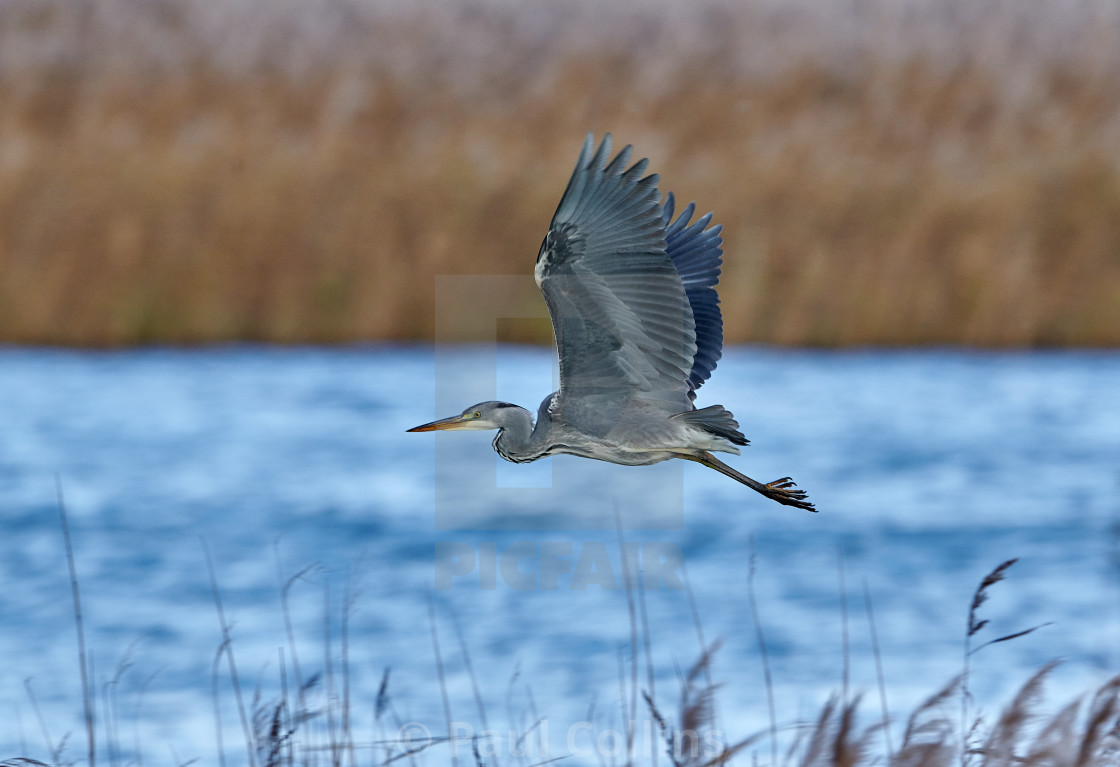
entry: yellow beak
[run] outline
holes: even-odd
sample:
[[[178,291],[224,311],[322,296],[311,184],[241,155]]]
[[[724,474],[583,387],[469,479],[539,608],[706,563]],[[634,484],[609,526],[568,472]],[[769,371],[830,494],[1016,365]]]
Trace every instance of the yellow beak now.
[[[462,415],[458,415],[442,419],[418,426],[407,430],[407,432],[425,432],[439,430],[448,430],[461,429],[465,427],[467,420]]]

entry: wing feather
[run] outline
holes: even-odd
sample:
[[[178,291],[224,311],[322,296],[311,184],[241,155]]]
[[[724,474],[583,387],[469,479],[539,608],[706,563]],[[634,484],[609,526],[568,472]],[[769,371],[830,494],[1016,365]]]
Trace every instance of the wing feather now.
[[[675,199],[669,192],[664,205],[662,222],[666,229],[667,251],[681,278],[693,314],[697,347],[689,374],[690,396],[711,376],[722,354],[723,336],[723,324],[716,288],[721,271],[722,257],[721,225],[708,228],[713,214],[709,213],[689,224],[696,207],[691,202],[674,221]]]
[[[608,162],[612,140],[609,133],[597,147],[589,134],[540,250],[534,274],[550,310],[560,358],[560,405],[569,419],[578,416],[573,410],[624,405],[633,398],[662,403],[669,409],[687,409],[697,345],[693,310],[682,279],[667,248],[665,219],[655,175],[644,175],[648,162],[643,159],[629,166],[632,148],[627,146]],[[677,237],[684,244],[694,245],[694,235]]]

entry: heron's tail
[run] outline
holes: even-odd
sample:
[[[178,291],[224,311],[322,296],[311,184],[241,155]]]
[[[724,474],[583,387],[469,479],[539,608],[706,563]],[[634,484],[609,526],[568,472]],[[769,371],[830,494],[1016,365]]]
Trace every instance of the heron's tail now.
[[[697,427],[712,435],[725,439],[736,445],[745,446],[749,444],[749,440],[738,430],[739,425],[732,414],[721,405],[713,405],[705,408],[674,414],[671,418],[684,421]]]
[[[770,483],[764,484],[744,475],[716,458],[711,453],[704,451],[699,451],[693,455],[682,455],[681,457],[691,460],[713,469],[751,488],[776,502],[813,512],[817,511],[812,503],[807,500],[807,494],[803,491],[795,489],[795,483],[788,476]]]

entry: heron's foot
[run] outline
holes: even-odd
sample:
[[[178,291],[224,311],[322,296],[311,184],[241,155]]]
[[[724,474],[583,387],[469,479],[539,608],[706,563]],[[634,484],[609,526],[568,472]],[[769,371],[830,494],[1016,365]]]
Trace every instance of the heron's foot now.
[[[813,512],[817,511],[812,503],[807,500],[807,493],[801,490],[796,489],[796,483],[789,477],[784,477],[765,485],[767,497],[780,503]]]

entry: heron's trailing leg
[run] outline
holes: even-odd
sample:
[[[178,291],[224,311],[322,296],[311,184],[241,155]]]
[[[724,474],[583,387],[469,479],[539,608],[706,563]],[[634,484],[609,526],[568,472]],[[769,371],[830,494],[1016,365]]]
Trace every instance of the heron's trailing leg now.
[[[764,484],[748,477],[714,457],[711,453],[704,451],[699,451],[695,454],[681,456],[713,469],[740,482],[767,497],[782,504],[792,506],[813,512],[817,511],[812,503],[807,500],[807,494],[803,491],[795,489],[795,484],[789,476]]]

